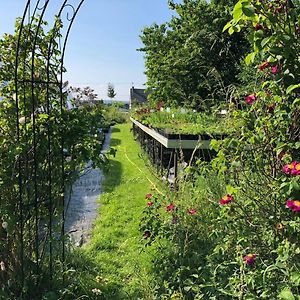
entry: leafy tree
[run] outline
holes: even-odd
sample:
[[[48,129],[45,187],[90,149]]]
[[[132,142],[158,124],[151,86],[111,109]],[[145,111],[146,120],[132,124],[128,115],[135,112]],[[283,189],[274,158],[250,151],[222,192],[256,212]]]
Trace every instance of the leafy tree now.
[[[225,101],[228,96],[228,91],[233,85],[238,83],[238,65],[247,50],[248,43],[243,33],[232,36],[223,35],[222,30],[229,19],[232,6],[232,1],[225,5],[220,0],[210,4],[202,0],[186,0],[181,4],[176,4],[172,1],[169,2],[171,8],[176,14],[170,21],[160,25],[156,24],[144,29],[141,37],[144,47],[139,50],[145,52],[145,62],[148,88],[151,92],[149,101],[156,102],[163,101],[171,105],[177,105],[189,106],[201,109],[208,108],[216,102]]]
[[[112,99],[116,96],[115,90],[114,89],[114,85],[110,83],[109,82],[107,92],[107,96]]]

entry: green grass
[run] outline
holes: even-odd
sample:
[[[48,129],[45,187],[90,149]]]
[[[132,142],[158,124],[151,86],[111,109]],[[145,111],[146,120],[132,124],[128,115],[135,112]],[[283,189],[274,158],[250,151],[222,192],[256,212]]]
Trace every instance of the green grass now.
[[[134,140],[130,128],[131,124],[122,124],[114,127],[110,145],[117,149],[116,156],[111,158],[105,172],[105,179],[103,185],[104,193],[100,198],[99,216],[95,224],[90,244],[83,249],[82,256],[74,259],[86,269],[81,274],[83,283],[87,289],[99,288],[104,293],[96,299],[153,299],[155,280],[152,276],[151,253],[143,251],[142,236],[138,229],[141,214],[146,205],[145,194],[150,193],[153,186],[150,182],[159,184],[150,172],[141,156],[140,146]],[[84,263],[86,259],[90,263]]]

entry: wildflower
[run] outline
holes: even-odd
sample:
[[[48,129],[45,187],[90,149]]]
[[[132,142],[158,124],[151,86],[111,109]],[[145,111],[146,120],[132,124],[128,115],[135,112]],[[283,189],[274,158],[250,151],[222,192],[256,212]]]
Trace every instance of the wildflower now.
[[[270,66],[269,62],[265,61],[267,62],[263,62],[263,63],[259,65],[259,70],[262,71],[269,67]]]
[[[0,267],[1,271],[6,271],[6,267],[4,262],[2,260],[0,263]]]
[[[286,204],[286,208],[288,208],[294,212],[300,212],[300,201],[298,200],[287,200]]]
[[[193,209],[189,209],[188,212],[190,215],[194,215],[197,214],[197,210],[192,208]]]
[[[248,265],[253,265],[256,259],[256,254],[247,254],[247,255],[243,257],[243,261]]]
[[[148,230],[146,230],[143,235],[144,239],[146,239],[150,237],[151,236],[151,232]]]
[[[272,66],[271,69],[271,73],[275,75],[276,74],[278,73],[279,69],[279,67],[277,66]]]
[[[288,175],[292,172],[291,171],[294,167],[294,165],[292,164],[286,164],[288,165],[284,165],[282,169],[283,172]]]
[[[295,176],[300,175],[300,163],[296,163],[298,164],[295,164],[293,169],[291,171],[291,175]]]
[[[234,199],[232,195],[228,194],[225,196],[221,199],[220,198],[219,204],[221,205],[225,205],[233,201]]]
[[[166,211],[168,212],[173,211],[175,209],[175,205],[172,203],[171,203],[167,206]]]
[[[300,163],[299,163],[295,161],[292,162],[292,163],[285,165],[284,165],[282,170],[285,174],[289,175],[296,176],[300,175]]]
[[[257,97],[255,93],[248,95],[245,99],[247,104],[251,105],[253,104],[256,99],[257,101]]]
[[[263,29],[263,26],[259,23],[257,23],[254,28],[256,32],[257,31]]]
[[[6,230],[8,226],[8,223],[7,222],[3,222],[2,224],[2,228]]]
[[[153,195],[150,193],[145,195],[145,199],[151,199]]]
[[[102,295],[102,291],[100,289],[94,288],[93,290],[92,288],[92,293],[96,295]]]
[[[148,208],[149,207],[153,206],[154,202],[150,201],[148,202],[147,203]]]

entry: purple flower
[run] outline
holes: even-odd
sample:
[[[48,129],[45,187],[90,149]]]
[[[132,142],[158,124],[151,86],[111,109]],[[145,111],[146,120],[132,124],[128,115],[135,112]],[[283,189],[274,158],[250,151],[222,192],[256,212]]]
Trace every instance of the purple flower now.
[[[174,210],[175,209],[175,205],[172,203],[171,203],[167,206],[166,211],[169,212],[170,212]]]
[[[255,93],[248,95],[245,99],[247,104],[252,105],[254,102],[255,101],[257,100],[257,97]]]
[[[233,196],[228,194],[225,196],[221,199],[220,199],[219,203],[220,205],[224,205],[228,204],[234,200]]]
[[[248,265],[253,265],[256,259],[256,254],[250,254],[252,253],[248,254],[243,257],[243,261]]]
[[[192,208],[193,209],[189,209],[188,212],[190,215],[196,215],[197,214],[197,210]]]
[[[300,212],[300,201],[296,200],[287,200],[286,204],[286,208],[288,208],[294,212]]]
[[[278,73],[279,69],[279,67],[277,66],[272,66],[271,69],[271,73],[275,75],[276,74]]]

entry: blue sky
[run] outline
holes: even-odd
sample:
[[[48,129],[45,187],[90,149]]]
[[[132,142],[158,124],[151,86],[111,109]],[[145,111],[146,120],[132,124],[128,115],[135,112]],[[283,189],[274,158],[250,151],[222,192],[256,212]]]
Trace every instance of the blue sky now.
[[[132,84],[136,87],[141,87],[145,82],[143,53],[135,51],[142,46],[139,36],[143,28],[154,23],[162,23],[170,19],[172,12],[168,9],[167,0],[85,0],[85,1],[76,19],[69,39],[65,63],[68,73],[64,76],[73,86],[90,86],[95,89],[100,98],[107,99],[107,84],[110,82],[114,84],[117,94],[116,99],[121,100],[129,100],[129,90]],[[6,32],[13,33],[15,18],[22,15],[26,0],[17,0],[3,1],[0,1],[0,35]],[[49,15],[58,10],[58,5],[64,1],[60,0],[50,0]],[[70,3],[77,3],[74,0]]]

